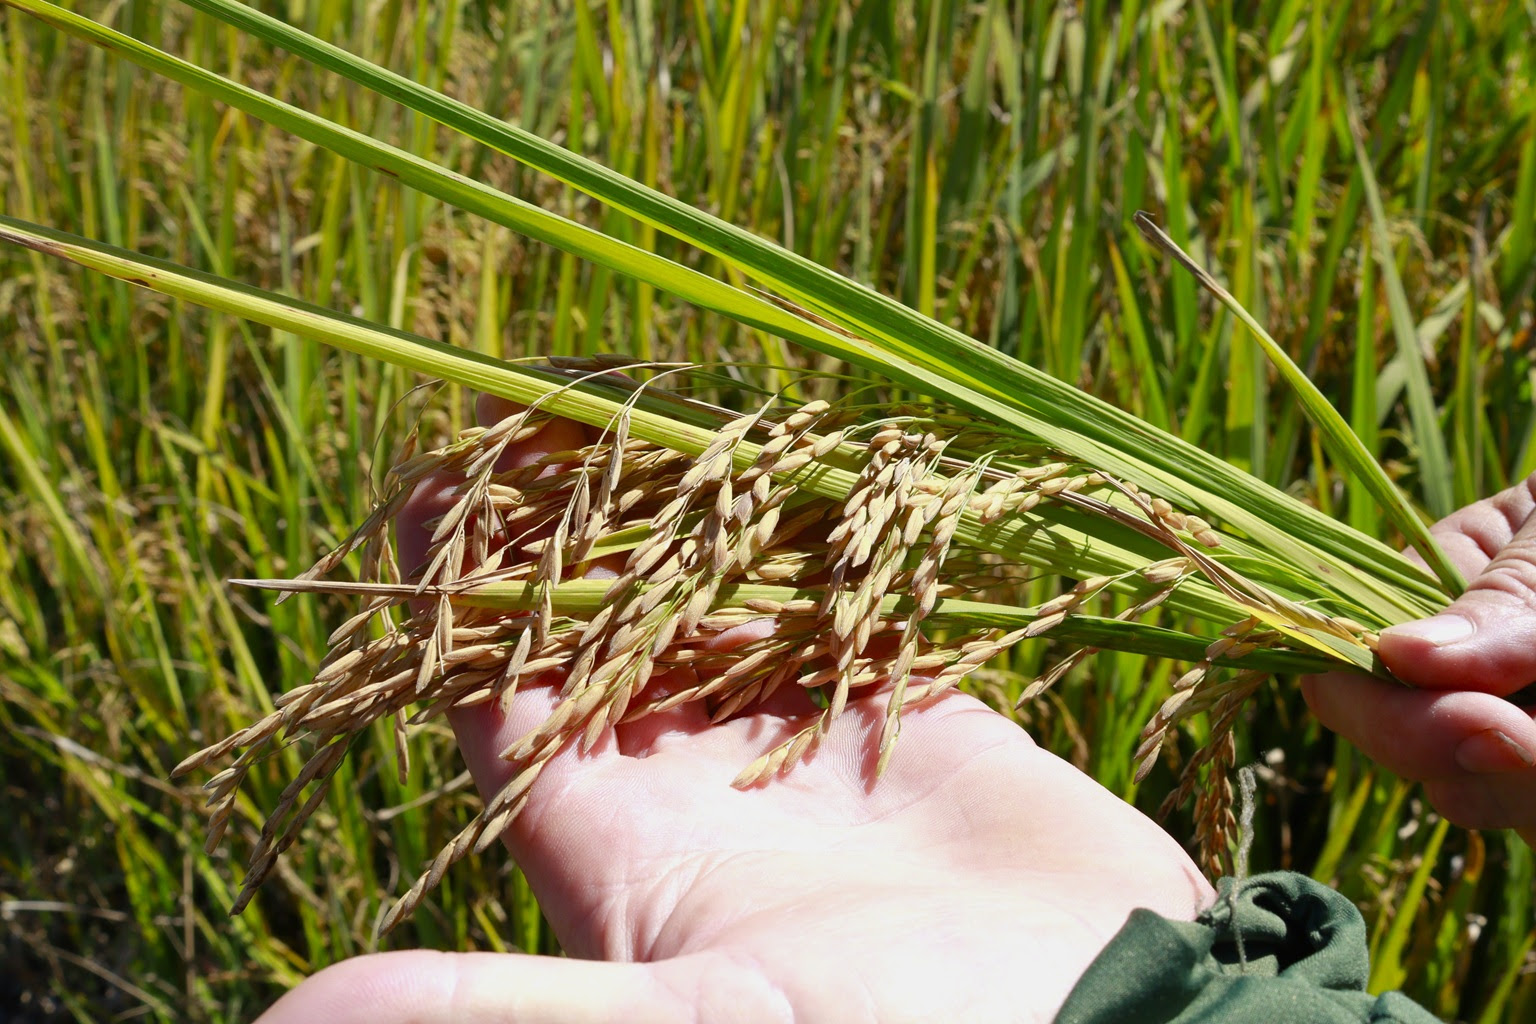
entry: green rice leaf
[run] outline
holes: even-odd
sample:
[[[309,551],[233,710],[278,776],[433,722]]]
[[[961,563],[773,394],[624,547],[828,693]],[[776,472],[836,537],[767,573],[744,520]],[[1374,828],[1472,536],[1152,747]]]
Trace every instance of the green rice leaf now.
[[[1440,519],[1454,511],[1453,478],[1446,444],[1418,336],[1392,250],[1382,199],[1364,141],[1358,101],[1353,82],[1346,77],[1345,86],[1354,149],[1371,218],[1371,232],[1398,349],[1398,361],[1405,371],[1408,408],[1418,454],[1421,484],[1431,513]],[[1430,549],[1421,546],[1421,538],[1405,533],[1446,585],[1457,594],[1465,586],[1458,573],[1447,565],[1457,582],[1454,586],[1440,568],[1443,557],[1432,557]]]
[[[1158,247],[1173,257],[1250,330],[1273,365],[1293,390],[1331,455],[1369,490],[1404,536],[1424,557],[1448,593],[1455,595],[1466,587],[1459,571],[1450,564],[1418,514],[1333,406],[1276,341],[1209,272],[1174,243],[1147,214],[1138,212],[1135,219],[1140,230]]]
[[[1178,505],[1223,522],[1322,585],[1321,597],[1339,595],[1387,623],[1425,615],[1445,599],[1424,572],[1387,546],[1358,533],[1213,456],[1078,390],[806,260],[587,161],[565,154],[564,163],[585,173],[578,187],[602,184],[605,202],[611,194],[659,216],[654,223],[725,258],[854,334],[829,329],[767,300],[570,221],[217,75],[42,0],[0,0],[133,61],[437,198],[742,322],[872,370],[904,387],[976,413],[1002,429],[1040,440],[1089,465],[1152,490]],[[531,150],[547,154],[563,152],[530,136],[519,136]],[[453,110],[469,123],[485,117],[467,109]],[[298,51],[303,33],[279,44]],[[280,35],[281,23],[267,20],[264,30]],[[436,95],[414,86],[412,95]]]
[[[573,153],[378,66],[232,0],[187,0],[191,5],[394,100],[712,254],[774,290],[872,343],[878,352],[843,352],[841,357],[1028,433],[1088,463],[1157,491],[1181,506],[1201,509],[1331,581],[1363,604],[1394,607],[1388,617],[1405,618],[1429,612],[1446,599],[1418,568],[1384,544],[1360,534],[1183,440],[785,249]],[[41,0],[3,0],[30,8],[47,5]],[[1360,583],[1348,567],[1366,570],[1370,581]],[[1378,576],[1391,582],[1386,588],[1373,585]]]
[[[377,359],[596,426],[606,426],[622,408],[622,402],[589,383],[573,386],[566,377],[380,326],[301,301],[79,237],[0,217],[0,241],[23,246],[169,296],[297,334],[373,359]],[[1061,575],[1131,573],[1148,562],[1145,556],[1106,539],[1030,516],[986,525],[967,512],[955,533],[958,542]],[[679,406],[642,395],[630,413],[631,435],[689,454],[699,455],[713,442],[717,424],[687,422],[678,416]],[[1191,579],[1179,587],[1167,606],[1215,622],[1232,622],[1248,612],[1204,581]],[[843,502],[854,487],[856,473],[829,460],[808,465],[795,480],[801,490]],[[743,441],[733,452],[734,465],[742,470],[756,461],[759,446]],[[1114,523],[1080,516],[1072,521],[1100,525],[1111,536],[1125,529]]]

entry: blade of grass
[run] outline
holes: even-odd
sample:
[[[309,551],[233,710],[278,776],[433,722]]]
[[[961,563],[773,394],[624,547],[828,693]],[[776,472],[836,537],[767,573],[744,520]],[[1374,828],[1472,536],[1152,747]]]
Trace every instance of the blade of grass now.
[[[1298,537],[1336,559],[1391,579],[1396,586],[1411,587],[1429,603],[1443,602],[1444,596],[1422,588],[1422,576],[1391,547],[1370,541],[1273,488],[1259,487],[1248,475],[1196,447],[1149,428],[1143,421],[784,249],[521,130],[432,91],[231,0],[187,0],[193,6],[403,104],[719,257],[824,317],[871,340],[867,348],[842,345],[836,354],[897,378],[899,382],[1020,426],[1086,461],[1164,492],[1170,500],[1211,512],[1258,539],[1308,561]],[[65,27],[57,9],[41,0],[4,0],[30,10],[48,10],[50,18]],[[1394,596],[1378,591],[1369,599],[1403,606]],[[89,21],[68,30],[99,36]],[[1128,453],[1140,463],[1132,473],[1122,453]],[[815,345],[798,327],[792,339]],[[1319,572],[1330,576],[1339,570],[1319,565]],[[915,384],[920,368],[926,385]]]
[[[583,385],[574,387],[560,374],[504,362],[485,355],[372,324],[306,303],[77,237],[0,217],[0,241],[21,245],[155,291],[320,341],[355,353],[529,405],[537,403],[551,412],[597,426],[607,426],[623,404]],[[1016,520],[988,526],[967,511],[955,534],[962,542],[1056,572],[1113,574],[1145,565],[1147,558],[1065,525],[1040,530],[1039,524]],[[697,413],[690,422],[683,417],[690,407],[643,396],[630,413],[632,435],[695,456],[712,444],[718,424]],[[1219,622],[1242,618],[1247,613],[1207,584],[1190,579],[1169,599],[1168,606]],[[845,501],[857,477],[852,469],[824,462],[806,466],[796,484],[801,490]],[[1062,521],[1096,525],[1114,536],[1118,525],[1060,509]],[[758,446],[744,441],[734,451],[733,462],[744,469],[757,458]]]
[[[1430,877],[1438,864],[1440,851],[1451,822],[1442,818],[1431,833],[1418,865],[1408,884],[1386,936],[1372,958],[1372,968],[1368,988],[1372,993],[1399,989],[1408,976],[1404,960],[1413,925],[1422,906]]]
[[[1484,493],[1481,466],[1483,450],[1481,431],[1483,420],[1483,367],[1479,359],[1477,337],[1478,258],[1474,253],[1471,274],[1462,304],[1461,321],[1456,369],[1453,444],[1455,455],[1455,498],[1458,505],[1472,504]]]
[[[1106,244],[1120,305],[1120,319],[1130,351],[1129,361],[1135,375],[1137,393],[1143,404],[1142,414],[1148,421],[1165,430],[1171,428],[1171,418],[1161,378],[1162,362],[1154,353],[1146,331],[1134,287],[1114,239],[1110,237]]]
[[[1476,1024],[1500,1024],[1511,1019],[1506,1012],[1510,999],[1521,978],[1527,975],[1530,955],[1536,944],[1536,931],[1532,931],[1514,951]]]
[[[1446,445],[1414,322],[1392,250],[1381,197],[1365,146],[1357,93],[1352,80],[1345,78],[1347,113],[1372,225],[1372,233],[1398,349],[1398,359],[1407,371],[1408,406],[1418,452],[1419,474],[1426,502],[1435,519],[1446,517],[1454,510],[1451,469]],[[1405,529],[1404,536],[1426,557],[1444,584],[1456,594],[1459,590],[1420,544],[1433,542]]]
[[[830,330],[753,295],[538,208],[194,66],[42,0],[3,0],[67,31],[359,162],[388,172],[414,188],[619,272],[652,282],[693,303],[877,371],[897,383],[979,413],[1005,429],[1021,430],[1112,474],[1153,488],[1181,505],[1219,517],[1261,541],[1330,588],[1349,596],[1357,612],[1387,622],[1424,615],[1443,600],[1412,563],[1203,451],[1159,433],[1143,421],[951,331],[841,277],[746,235],[756,248],[806,273],[813,286],[823,277],[874,312],[894,310],[909,320],[915,333],[936,338],[948,354],[940,359],[921,341],[883,336],[881,345]],[[638,184],[592,164],[601,178],[643,194]],[[1324,553],[1308,542],[1330,540]],[[696,210],[689,215],[723,227]],[[1179,472],[1167,471],[1170,453]],[[823,316],[839,315],[818,304]],[[1370,572],[1355,571],[1363,561]]]
[[[1328,839],[1313,865],[1312,878],[1325,884],[1334,884],[1338,874],[1338,867],[1358,827],[1360,818],[1375,782],[1374,771],[1368,770],[1361,775],[1345,804],[1341,808],[1335,802],[1336,814],[1329,823]]]
[[[1350,412],[1354,432],[1370,457],[1376,460],[1379,450],[1379,427],[1376,402],[1377,365],[1376,346],[1376,296],[1374,278],[1374,262],[1368,254],[1362,254],[1359,267]],[[1379,531],[1379,512],[1371,499],[1371,493],[1359,477],[1349,477],[1346,488],[1349,520],[1354,527],[1374,537]]]
[[[1134,222],[1151,241],[1170,255],[1252,332],[1265,354],[1292,389],[1315,427],[1322,435],[1330,454],[1364,485],[1411,544],[1420,552],[1447,592],[1457,595],[1466,587],[1460,572],[1448,561],[1424,523],[1400,491],[1329,401],[1270,335],[1213,276],[1174,243],[1149,216],[1138,211]]]

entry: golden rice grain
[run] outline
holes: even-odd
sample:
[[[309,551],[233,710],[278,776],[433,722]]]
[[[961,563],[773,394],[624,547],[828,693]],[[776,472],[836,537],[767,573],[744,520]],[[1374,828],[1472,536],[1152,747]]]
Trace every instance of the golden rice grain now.
[[[708,447],[694,458],[631,438],[627,405],[598,442],[511,471],[494,470],[502,455],[549,423],[547,414],[527,409],[424,454],[407,445],[387,477],[386,494],[361,526],[298,579],[313,590],[352,553],[364,551],[360,609],[331,634],[331,651],[310,681],[275,699],[276,711],[184,760],[179,775],[240,752],[209,784],[210,848],[224,835],[249,765],[281,735],[308,744],[311,754],[277,801],[257,837],[236,907],[243,907],[315,808],[354,734],[379,722],[392,729],[397,770],[408,770],[408,727],[454,709],[495,702],[504,709],[527,682],[558,668],[565,675],[551,716],[503,751],[513,778],[433,860],[383,919],[385,931],[411,912],[459,859],[492,843],[517,816],[549,759],[569,741],[588,747],[613,727],[695,701],[716,721],[747,713],[785,685],[820,691],[825,709],[739,773],[737,786],[757,785],[811,756],[849,701],[865,687],[887,686],[876,770],[882,774],[893,755],[904,709],[948,690],[1018,641],[1047,634],[1108,590],[1132,595],[1118,618],[1143,616],[1197,571],[1250,606],[1288,608],[1199,550],[1221,543],[1215,526],[1095,470],[1048,457],[1022,465],[953,457],[950,445],[908,419],[861,427],[824,401],[781,410],[769,404],[723,422]],[[1089,576],[1039,607],[1030,625],[1008,632],[951,626],[930,635],[928,621],[943,599],[979,590],[1015,591],[1025,574],[955,545],[962,521],[1030,515],[1042,500],[1113,518],[1164,544],[1174,555],[1123,576]],[[1230,765],[1223,738],[1257,676],[1227,678],[1212,665],[1280,640],[1251,619],[1215,642],[1159,708],[1134,755],[1142,778],[1189,715],[1210,712],[1216,748],[1184,767],[1180,800],[1197,794],[1192,770],[1213,777]],[[426,567],[411,579],[402,578],[388,530],[419,483],[437,474],[461,477],[449,507],[431,523]],[[598,609],[566,615],[557,606],[557,587],[570,571],[608,545],[626,554]],[[457,601],[482,583],[513,580],[532,586],[533,608],[502,612]],[[857,471],[840,502],[797,491],[797,474],[823,459]],[[719,633],[766,614],[777,619],[774,633],[727,655],[706,646]],[[1212,791],[1196,804],[1202,837],[1216,843],[1230,824],[1230,792]],[[731,586],[761,581],[801,591],[791,599],[723,598]],[[645,688],[656,672],[687,667],[699,681],[656,697]],[[1060,660],[1024,692],[1034,697],[1093,652],[1083,647]],[[1359,624],[1300,610],[1296,615],[1340,635],[1359,637]],[[910,599],[895,616],[881,603],[894,593]]]

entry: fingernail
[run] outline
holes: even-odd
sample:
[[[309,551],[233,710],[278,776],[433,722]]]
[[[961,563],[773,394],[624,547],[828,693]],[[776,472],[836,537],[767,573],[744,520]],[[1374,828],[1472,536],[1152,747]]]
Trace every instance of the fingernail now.
[[[1536,766],[1536,754],[1526,748],[1501,731],[1490,729],[1472,735],[1463,741],[1455,751],[1456,762],[1466,771],[1483,774],[1505,773],[1526,770]]]
[[[1468,619],[1456,614],[1444,613],[1424,619],[1390,627],[1382,633],[1391,633],[1397,636],[1408,636],[1426,641],[1437,647],[1452,645],[1470,638],[1475,631],[1475,624]]]

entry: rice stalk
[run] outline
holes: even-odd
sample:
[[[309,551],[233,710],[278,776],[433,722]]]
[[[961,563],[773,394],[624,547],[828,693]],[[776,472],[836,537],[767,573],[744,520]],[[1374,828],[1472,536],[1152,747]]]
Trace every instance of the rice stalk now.
[[[513,469],[495,469],[504,452],[538,433],[550,417],[532,406],[420,455],[408,446],[387,475],[385,493],[359,528],[294,581],[251,581],[286,592],[353,592],[361,608],[331,635],[331,650],[310,681],[278,697],[273,713],[182,761],[178,776],[240,752],[209,784],[210,847],[225,833],[246,768],[276,743],[301,742],[313,752],[263,823],[235,909],[243,908],[318,804],[352,737],[379,722],[392,722],[397,770],[408,771],[408,730],[454,709],[511,700],[524,684],[557,677],[561,696],[550,716],[503,751],[514,779],[435,857],[382,921],[386,932],[411,912],[459,859],[494,842],[517,816],[546,763],[570,741],[588,747],[608,729],[695,701],[717,722],[748,713],[786,685],[817,693],[824,709],[738,774],[736,787],[759,785],[812,755],[850,699],[868,691],[886,695],[875,770],[882,774],[894,753],[903,711],[947,690],[1021,640],[1073,633],[1098,598],[1114,590],[1134,597],[1114,621],[1131,624],[1198,576],[1253,614],[1224,637],[1197,642],[1205,654],[1149,723],[1135,757],[1144,775],[1173,731],[1197,712],[1212,718],[1210,743],[1186,764],[1173,803],[1195,799],[1198,837],[1210,863],[1220,862],[1230,830],[1230,729],[1243,702],[1268,672],[1227,669],[1254,652],[1305,651],[1316,633],[1359,644],[1363,627],[1325,616],[1254,583],[1213,556],[1223,542],[1213,526],[1110,476],[1045,450],[1029,463],[995,450],[963,450],[917,418],[861,420],[859,409],[771,398],[743,415],[722,414],[712,442],[692,456],[630,436],[626,402],[597,442]],[[975,601],[991,597],[1014,603],[1032,568],[961,542],[961,522],[972,515],[995,527],[1048,528],[1048,508],[1068,508],[1126,526],[1172,553],[1125,572],[1079,578],[1059,596],[1026,611]],[[391,529],[410,495],[427,480],[454,480],[448,509],[424,525],[431,537],[425,564],[402,577]],[[571,603],[569,573],[598,554],[624,560],[593,605]],[[798,487],[805,475],[832,460],[857,467],[840,502]],[[728,654],[708,648],[711,638],[765,615],[775,619],[772,634]],[[1086,643],[1050,668],[1024,695],[1034,698],[1097,647]],[[687,666],[699,682],[667,693],[649,686],[657,675]],[[356,551],[365,577],[355,584],[325,579]],[[1010,612],[1006,628],[981,609]]]

